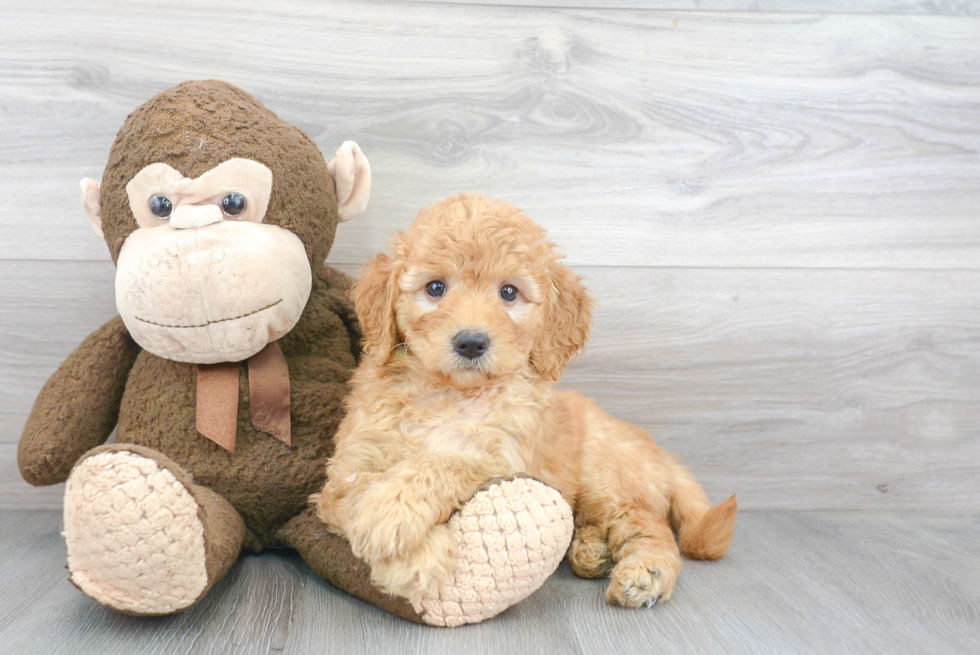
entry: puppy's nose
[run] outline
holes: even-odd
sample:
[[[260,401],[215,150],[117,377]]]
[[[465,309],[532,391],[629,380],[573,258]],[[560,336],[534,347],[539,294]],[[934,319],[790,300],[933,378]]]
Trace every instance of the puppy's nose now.
[[[489,344],[489,339],[485,332],[462,331],[456,334],[453,341],[455,351],[464,357],[472,360],[483,355]]]

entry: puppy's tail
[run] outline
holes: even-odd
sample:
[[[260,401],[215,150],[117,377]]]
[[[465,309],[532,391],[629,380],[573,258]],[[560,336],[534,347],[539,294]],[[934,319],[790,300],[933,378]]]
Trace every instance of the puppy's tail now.
[[[673,496],[671,500],[670,517],[671,526],[678,535],[680,549],[685,556],[694,559],[719,559],[726,553],[733,537],[737,503],[735,495],[711,508],[703,490],[686,467],[675,463],[674,474]]]

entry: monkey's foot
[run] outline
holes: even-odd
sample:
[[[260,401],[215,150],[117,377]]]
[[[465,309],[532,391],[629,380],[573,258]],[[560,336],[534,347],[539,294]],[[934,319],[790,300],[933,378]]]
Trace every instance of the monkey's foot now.
[[[567,551],[573,532],[572,510],[557,490],[529,477],[490,482],[449,519],[448,526],[456,542],[458,555],[456,568],[440,589],[438,596],[413,603],[413,607],[426,624],[450,627],[479,622],[492,617],[527,597],[541,586],[555,570]]]
[[[71,583],[105,606],[133,615],[167,615],[191,607],[226,572],[237,555],[245,531],[241,519],[225,500],[204,488],[193,485],[188,474],[157,452],[133,446],[117,445],[98,448],[75,465],[65,488],[64,527]]]

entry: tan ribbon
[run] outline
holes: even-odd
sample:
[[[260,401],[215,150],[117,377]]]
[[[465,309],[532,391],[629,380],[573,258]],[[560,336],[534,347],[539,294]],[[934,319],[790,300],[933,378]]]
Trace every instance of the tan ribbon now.
[[[290,399],[290,382],[287,362],[278,343],[273,341],[257,354],[249,359],[248,366],[251,420],[254,427],[258,430],[268,433],[288,446],[291,444]]]
[[[199,432],[230,452],[235,453],[236,444],[240,364],[236,362],[198,366],[197,387],[196,427]]]
[[[261,351],[248,360],[249,400],[252,424],[257,430],[268,433],[288,446],[291,444],[290,405],[290,390],[288,366],[278,342],[272,342]],[[207,365],[198,365],[197,384],[197,406],[196,427],[201,434],[232,453],[236,450],[240,363],[220,363]]]

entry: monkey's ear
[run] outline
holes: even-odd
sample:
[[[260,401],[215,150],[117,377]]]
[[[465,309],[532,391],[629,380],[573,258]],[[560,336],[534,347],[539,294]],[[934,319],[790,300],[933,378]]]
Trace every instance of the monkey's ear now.
[[[341,222],[347,221],[363,213],[367,207],[371,185],[371,172],[369,163],[357,143],[350,141],[346,141],[338,149],[335,156],[328,164],[329,171],[334,179],[338,204],[339,218]]]
[[[100,239],[104,240],[104,234],[102,228],[102,222],[100,214],[100,190],[101,186],[100,182],[90,178],[84,178],[80,182],[82,208],[91,222],[93,231]]]

